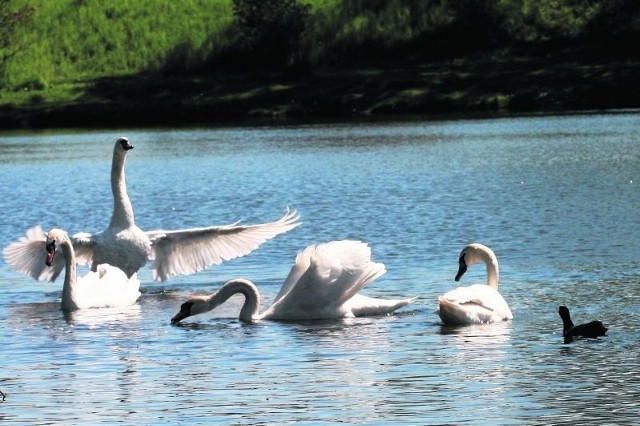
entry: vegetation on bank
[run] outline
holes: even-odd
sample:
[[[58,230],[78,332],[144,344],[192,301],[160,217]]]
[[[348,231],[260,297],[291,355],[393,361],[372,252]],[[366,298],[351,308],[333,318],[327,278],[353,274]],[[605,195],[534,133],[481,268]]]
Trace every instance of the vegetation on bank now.
[[[7,35],[0,47],[0,103],[0,118],[4,127],[48,125],[73,121],[71,115],[86,125],[102,125],[127,119],[144,125],[195,120],[202,122],[261,116],[307,117],[328,115],[413,113],[420,114],[474,111],[516,111],[640,106],[640,96],[633,83],[640,73],[637,43],[640,32],[640,2],[625,0],[184,0],[130,1],[126,0],[0,0],[0,21],[16,24],[3,26]]]

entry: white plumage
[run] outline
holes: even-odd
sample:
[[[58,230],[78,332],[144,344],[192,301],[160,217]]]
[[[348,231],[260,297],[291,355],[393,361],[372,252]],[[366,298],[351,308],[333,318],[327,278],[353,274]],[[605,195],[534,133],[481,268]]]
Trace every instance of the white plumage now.
[[[254,284],[247,280],[237,279],[229,281],[216,293],[210,296],[195,296],[183,303],[180,310],[171,320],[175,323],[187,317],[209,311],[224,303],[228,298],[237,293],[242,293],[246,298],[240,313],[240,320],[247,322],[255,322],[263,319],[276,320],[311,320],[380,315],[387,314],[412,302],[416,298],[392,300],[367,297],[357,293],[386,272],[384,264],[370,261],[371,251],[367,244],[357,241],[332,241],[331,242],[310,246],[297,255],[295,262],[279,293],[270,307],[260,314],[260,295]]]
[[[295,210],[288,210],[278,221],[254,225],[241,225],[237,222],[229,225],[175,230],[142,231],[135,223],[132,205],[127,193],[124,168],[127,152],[133,148],[126,137],[120,137],[114,145],[111,175],[111,184],[114,200],[112,216],[108,228],[98,234],[78,233],[71,237],[77,260],[80,264],[89,264],[94,272],[99,265],[104,263],[119,267],[129,278],[149,261],[153,261],[152,273],[155,280],[165,281],[173,276],[192,274],[212,265],[248,254],[268,240],[300,225],[299,216]],[[54,263],[53,268],[46,268],[34,260],[42,250],[45,242],[44,233],[39,225],[27,231],[26,236],[10,244],[3,250],[5,261],[17,271],[40,280],[55,280],[64,267],[61,261]]]
[[[461,251],[459,259],[459,269],[455,278],[458,282],[469,266],[481,262],[486,263],[487,273],[487,285],[477,284],[466,287],[459,287],[450,291],[439,297],[438,313],[444,324],[449,325],[459,325],[498,322],[513,319],[512,313],[507,303],[498,291],[499,269],[497,258],[491,249],[481,244],[474,243],[467,246]]]
[[[107,264],[99,264],[96,271],[89,271],[84,277],[77,277],[75,256],[72,244],[66,232],[58,229],[52,229],[47,235],[45,244],[46,254],[46,262],[42,262],[45,251],[38,257],[42,264],[52,265],[55,260],[57,251],[61,251],[63,255],[65,264],[65,274],[62,293],[61,304],[62,310],[71,311],[79,309],[126,306],[134,304],[140,296],[139,288],[140,284],[136,273],[129,279],[122,270]]]

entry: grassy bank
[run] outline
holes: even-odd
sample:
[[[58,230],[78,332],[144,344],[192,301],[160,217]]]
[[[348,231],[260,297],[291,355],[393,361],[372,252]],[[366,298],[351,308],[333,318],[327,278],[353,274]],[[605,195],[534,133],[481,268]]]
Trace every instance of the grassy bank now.
[[[640,94],[634,85],[640,74],[640,53],[624,47],[637,38],[636,20],[640,10],[632,1],[593,2],[581,7],[559,8],[576,2],[543,0],[533,3],[516,0],[476,2],[472,0],[423,2],[418,0],[368,1],[309,0],[301,10],[296,2],[285,2],[287,16],[297,13],[306,18],[299,34],[296,29],[271,37],[273,22],[262,20],[255,24],[265,32],[256,34],[239,24],[231,0],[205,0],[140,2],[83,0],[56,2],[38,1],[31,26],[22,28],[18,38],[27,47],[8,64],[0,92],[0,126],[4,128],[96,127],[211,124],[260,119],[277,120],[305,120],[403,115],[427,116],[449,114],[530,112],[640,107]],[[277,22],[277,29],[290,24]]]

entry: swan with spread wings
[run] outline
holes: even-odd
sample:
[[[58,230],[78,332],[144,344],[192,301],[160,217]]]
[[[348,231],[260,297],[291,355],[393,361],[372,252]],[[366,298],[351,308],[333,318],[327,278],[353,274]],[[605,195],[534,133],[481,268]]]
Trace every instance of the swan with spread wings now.
[[[89,264],[94,272],[99,264],[110,264],[122,270],[129,278],[149,261],[153,261],[152,268],[153,278],[158,281],[165,281],[173,276],[193,274],[209,266],[219,264],[224,261],[246,255],[268,240],[300,225],[300,217],[296,211],[287,209],[281,218],[273,222],[251,225],[241,225],[237,222],[229,225],[173,230],[142,231],[135,223],[132,204],[127,193],[124,167],[127,153],[134,147],[126,137],[119,137],[114,146],[111,174],[111,186],[114,200],[112,216],[108,228],[97,234],[78,233],[70,237],[78,264]],[[28,230],[25,236],[10,244],[3,250],[5,261],[15,270],[39,280],[55,280],[64,268],[64,261],[58,260],[48,269],[40,260],[46,241],[46,235],[39,225]]]

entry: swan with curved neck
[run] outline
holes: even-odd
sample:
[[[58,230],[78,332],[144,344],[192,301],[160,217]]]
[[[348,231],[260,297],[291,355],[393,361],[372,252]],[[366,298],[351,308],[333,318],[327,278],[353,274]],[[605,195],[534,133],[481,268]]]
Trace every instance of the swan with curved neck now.
[[[99,264],[106,263],[120,268],[130,277],[151,260],[154,280],[164,281],[175,275],[188,275],[224,261],[246,255],[270,239],[300,225],[300,218],[296,211],[287,209],[284,215],[276,221],[253,225],[241,225],[237,222],[229,225],[175,230],[163,230],[143,231],[135,223],[133,208],[127,192],[125,165],[127,154],[134,147],[126,137],[119,137],[114,145],[111,172],[111,187],[113,195],[113,209],[109,225],[105,231],[96,234],[82,233],[71,236],[78,263],[88,263],[95,272]],[[7,246],[3,251],[6,262],[16,270],[37,279],[54,281],[63,269],[62,261],[56,263],[50,269],[32,260],[41,252],[45,237],[41,227],[37,226],[28,230],[25,236]]]
[[[107,307],[126,306],[134,304],[140,295],[139,289],[140,283],[135,274],[130,279],[119,269],[107,264],[102,264],[97,267],[97,271],[91,271],[83,277],[78,279],[75,254],[72,243],[66,232],[59,229],[52,229],[47,235],[45,244],[46,254],[45,266],[52,266],[55,260],[57,251],[61,251],[64,258],[65,271],[61,302],[61,308],[65,311],[72,311],[77,309]]]
[[[487,272],[487,284],[477,284],[466,287],[459,287],[446,293],[439,298],[438,314],[445,325],[459,325],[498,322],[513,319],[512,313],[507,303],[498,291],[499,273],[498,261],[493,251],[488,247],[477,243],[466,245],[459,255],[459,267],[454,281],[459,281],[470,266],[479,263],[485,263]]]
[[[292,268],[273,304],[260,314],[260,293],[253,283],[245,279],[234,279],[225,283],[219,291],[209,296],[193,296],[181,305],[179,312],[171,318],[171,323],[177,323],[188,317],[210,311],[224,303],[232,296],[239,293],[244,295],[245,299],[238,318],[243,322],[252,323],[262,320],[281,320],[285,321],[331,319],[339,318],[382,315],[388,314],[412,302],[416,298],[402,299],[391,299],[371,298],[357,293],[386,272],[385,265],[370,261],[370,248],[363,242],[344,240],[309,246],[298,255]]]

